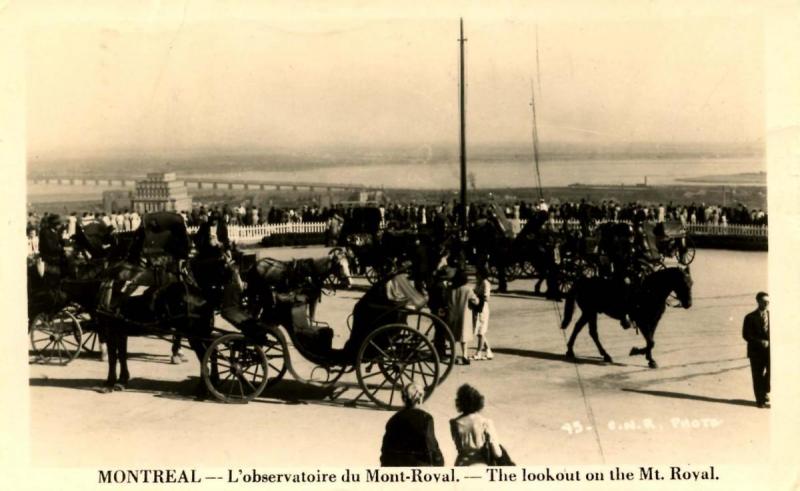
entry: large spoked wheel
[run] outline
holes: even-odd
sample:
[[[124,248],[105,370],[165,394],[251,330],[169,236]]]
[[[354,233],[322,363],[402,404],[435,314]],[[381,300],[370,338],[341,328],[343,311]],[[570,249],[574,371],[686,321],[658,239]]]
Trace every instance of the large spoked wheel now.
[[[339,279],[335,274],[331,273],[324,280],[322,286],[322,293],[327,296],[331,296],[336,294],[336,291],[339,286]]]
[[[678,248],[678,259],[679,263],[683,265],[687,265],[691,264],[695,257],[696,250],[693,241],[690,236],[686,236],[680,241]]]
[[[261,394],[268,382],[268,365],[267,358],[261,347],[242,334],[234,333],[224,335],[213,341],[203,358],[202,371],[202,376],[210,393],[219,400],[228,403],[246,403]]]
[[[77,318],[69,312],[63,310],[52,316],[45,314],[39,314],[32,321],[30,327],[30,337],[32,354],[36,363],[59,365],[66,365],[80,355],[83,336],[80,324]]]
[[[414,311],[407,311],[405,318],[406,324],[426,336],[428,340],[432,342],[438,356],[440,364],[440,372],[438,382],[439,385],[445,380],[450,373],[455,363],[456,353],[456,345],[455,338],[451,330],[445,321],[437,316],[426,312]]]
[[[440,368],[440,362],[433,343],[422,333],[404,324],[390,324],[381,327],[370,333],[360,347],[356,361],[356,374],[360,387],[369,399],[382,408],[399,408],[403,406],[401,391],[405,384],[415,382],[424,389],[425,398],[430,396],[438,383]]]
[[[577,281],[578,276],[574,270],[561,271],[558,277],[558,286],[559,292],[563,295],[565,295],[572,291]]]
[[[76,317],[81,325],[82,333],[82,342],[81,353],[100,353],[101,349],[101,343],[96,324],[89,313],[77,307],[75,307],[70,309],[70,313]]]
[[[288,346],[283,334],[279,331],[269,328],[266,332],[266,340],[263,346],[262,350],[266,358],[268,367],[268,374],[266,387],[270,387],[278,383],[283,378],[287,371]]]
[[[522,275],[521,273],[520,277],[528,279],[533,278],[535,274],[535,269],[533,263],[530,261],[526,260],[521,263]]]
[[[524,270],[523,266],[521,262],[514,262],[508,266],[507,270],[508,280],[513,282],[513,279],[524,278]]]

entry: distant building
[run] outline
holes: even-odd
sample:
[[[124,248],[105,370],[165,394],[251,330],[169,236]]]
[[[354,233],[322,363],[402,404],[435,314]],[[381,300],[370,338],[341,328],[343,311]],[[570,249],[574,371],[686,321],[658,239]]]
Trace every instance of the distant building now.
[[[374,191],[361,191],[352,196],[348,201],[351,202],[356,202],[364,204],[372,202],[385,202],[385,196],[383,190],[376,190]]]
[[[192,201],[183,181],[177,181],[175,173],[148,173],[146,179],[136,182],[132,206],[140,214],[157,211],[187,211],[192,209]]]

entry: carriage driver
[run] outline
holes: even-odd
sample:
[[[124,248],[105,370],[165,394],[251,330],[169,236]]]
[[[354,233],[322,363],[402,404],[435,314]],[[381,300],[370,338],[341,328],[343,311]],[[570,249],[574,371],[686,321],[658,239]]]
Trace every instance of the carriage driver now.
[[[66,263],[66,257],[64,249],[64,243],[60,232],[61,224],[59,215],[49,215],[41,227],[39,242],[39,249],[40,257],[44,263],[45,267],[44,272],[44,277],[48,284],[52,286],[58,282],[60,276],[61,268]]]
[[[397,272],[388,278],[380,281],[367,291],[356,304],[353,311],[353,325],[351,334],[343,349],[344,354],[350,358],[354,358],[360,345],[372,329],[377,325],[384,325],[397,322],[401,320],[400,316],[391,313],[409,305],[418,310],[427,304],[427,298],[414,288],[407,274],[411,266],[411,262],[405,261]]]
[[[228,235],[227,227],[223,219],[218,214],[212,214],[210,218],[201,224],[194,239],[197,250],[197,255],[198,259],[203,259],[218,258],[223,254],[230,256],[231,246]]]

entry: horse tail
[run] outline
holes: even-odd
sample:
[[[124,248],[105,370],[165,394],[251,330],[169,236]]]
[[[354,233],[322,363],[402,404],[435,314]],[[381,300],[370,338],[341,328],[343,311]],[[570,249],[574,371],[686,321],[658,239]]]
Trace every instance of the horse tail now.
[[[566,295],[565,302],[563,319],[561,325],[561,329],[566,329],[570,325],[575,308],[576,298],[575,300],[576,292],[575,294],[576,289],[574,286]]]

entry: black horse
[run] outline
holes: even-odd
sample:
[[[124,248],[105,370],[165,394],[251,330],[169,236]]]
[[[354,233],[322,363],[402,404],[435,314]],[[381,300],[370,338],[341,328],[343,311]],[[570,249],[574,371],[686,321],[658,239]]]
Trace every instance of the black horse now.
[[[270,309],[274,304],[273,292],[288,293],[301,293],[307,296],[311,319],[313,319],[317,303],[321,300],[323,290],[333,279],[348,289],[351,285],[351,276],[347,254],[340,248],[334,248],[325,257],[301,259],[286,262],[268,258],[260,259],[246,274],[247,289],[246,294],[253,314],[257,317],[262,309]]]
[[[630,309],[632,318],[636,323],[646,342],[645,348],[632,348],[630,355],[645,355],[651,368],[656,368],[657,364],[652,357],[655,330],[665,310],[667,298],[674,292],[683,308],[690,309],[692,302],[692,280],[688,268],[668,268],[652,273],[645,278],[638,290],[632,294],[633,308]],[[603,313],[615,319],[620,319],[625,310],[623,298],[619,283],[609,279],[594,277],[580,279],[573,290],[568,295],[561,328],[566,329],[571,321],[576,301],[582,312],[575,326],[568,342],[566,356],[570,359],[574,358],[573,346],[577,336],[585,324],[589,323],[589,332],[605,362],[613,362],[611,358],[601,345],[597,330],[597,314]]]
[[[129,336],[160,335],[180,335],[187,338],[191,347],[201,361],[212,338],[215,311],[232,302],[238,302],[243,288],[236,265],[223,256],[216,258],[190,261],[190,271],[166,271],[127,262],[119,264],[109,270],[101,288],[97,317],[106,334],[108,346],[108,372],[104,392],[125,389],[130,378],[127,362],[127,341]],[[205,395],[205,384],[201,380],[197,396]],[[120,374],[117,378],[116,367],[118,361],[120,366]]]
[[[499,292],[507,292],[508,271],[511,261],[513,241],[510,226],[504,224],[505,217],[501,218],[494,213],[487,217],[478,219],[472,223],[468,231],[468,242],[467,259],[474,265],[486,268],[490,271],[496,271]]]

